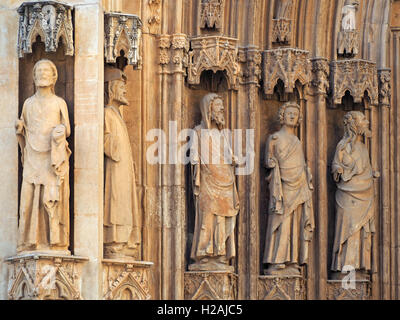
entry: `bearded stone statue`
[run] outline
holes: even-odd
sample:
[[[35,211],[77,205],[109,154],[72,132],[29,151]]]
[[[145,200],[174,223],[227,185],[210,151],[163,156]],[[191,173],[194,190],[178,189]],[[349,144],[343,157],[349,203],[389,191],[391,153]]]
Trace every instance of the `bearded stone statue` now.
[[[374,199],[373,176],[378,177],[379,173],[373,172],[367,147],[363,142],[364,137],[371,137],[371,132],[369,129],[369,123],[364,114],[358,111],[353,111],[346,114],[344,118],[344,125],[345,131],[344,136],[337,146],[336,151],[332,165],[332,171],[334,179],[337,184],[336,198],[336,227],[331,270],[339,272],[346,266],[350,266],[357,270],[361,270],[368,271],[372,270],[372,237],[375,232],[374,217]]]
[[[41,60],[35,64],[33,72],[37,92],[25,101],[20,119],[16,122],[16,131],[22,155],[23,175],[20,202],[20,213],[18,247],[18,252],[36,251],[63,254],[71,254],[68,250],[69,242],[69,158],[71,154],[67,140],[71,132],[67,105],[63,99],[55,95],[54,88],[58,77],[57,68],[51,60]]]
[[[239,199],[236,187],[234,168],[234,158],[229,141],[223,131],[225,123],[224,114],[224,108],[222,98],[215,94],[208,94],[203,98],[201,105],[202,123],[194,129],[195,135],[192,140],[191,157],[193,190],[195,202],[195,227],[191,253],[191,257],[195,262],[188,267],[190,271],[233,271],[234,267],[230,263],[236,254],[235,247],[235,232],[236,220],[239,210]]]
[[[116,68],[107,67],[105,71],[105,82],[106,100],[104,130],[105,175],[105,196],[104,219],[104,257],[109,259],[128,258],[140,259],[141,231],[141,219],[137,195],[134,166],[128,130],[119,110],[120,106],[127,106],[128,102],[126,96],[126,75],[120,70]]]

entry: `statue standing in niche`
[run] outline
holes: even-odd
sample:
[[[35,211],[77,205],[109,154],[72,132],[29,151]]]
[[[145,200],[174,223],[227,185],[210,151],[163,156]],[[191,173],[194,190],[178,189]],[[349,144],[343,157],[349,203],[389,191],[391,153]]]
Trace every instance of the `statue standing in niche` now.
[[[266,146],[266,168],[270,170],[268,178],[270,195],[268,222],[266,237],[266,242],[263,263],[268,264],[268,269],[264,272],[268,275],[300,275],[300,265],[306,264],[308,259],[308,246],[312,239],[314,227],[314,219],[312,201],[312,193],[313,187],[311,182],[312,178],[310,171],[306,164],[301,143],[295,133],[296,128],[301,121],[300,106],[293,102],[288,102],[279,109],[279,119],[282,125],[281,130],[270,136]]]
[[[279,2],[278,0],[278,6],[276,19],[290,19],[292,4],[292,0],[280,0]]]
[[[356,0],[346,0],[345,3],[344,7],[342,9],[342,30],[347,31],[347,30],[351,31],[356,30],[356,12],[360,3]]]
[[[104,257],[109,259],[128,258],[140,259],[141,229],[141,222],[138,202],[132,153],[128,131],[119,109],[122,106],[127,106],[128,102],[126,96],[126,76],[120,69],[108,67],[105,70],[105,84],[106,100],[104,130],[105,176],[105,196],[104,219]]]
[[[68,255],[69,237],[69,158],[71,154],[67,140],[71,131],[66,102],[55,94],[54,88],[58,77],[57,68],[51,60],[41,60],[35,64],[33,72],[37,92],[25,101],[20,119],[16,123],[16,131],[22,155],[23,175],[20,202],[20,215],[18,245],[18,252],[34,251],[55,252]]]
[[[344,120],[345,133],[343,139],[338,144],[332,165],[332,171],[334,179],[337,184],[336,199],[336,224],[334,246],[333,250],[332,271],[341,272],[346,265],[352,266],[356,270],[370,271],[372,266],[372,236],[375,231],[374,222],[374,199],[373,176],[378,177],[380,173],[373,173],[370,161],[368,149],[363,142],[363,137],[371,137],[371,132],[369,129],[369,123],[364,114],[358,111],[353,111],[346,114]]]
[[[229,142],[223,131],[225,123],[223,102],[221,97],[216,94],[208,94],[203,98],[201,105],[202,123],[195,128],[195,133],[191,150],[192,175],[193,189],[195,201],[195,227],[191,254],[191,258],[196,262],[188,267],[190,271],[233,271],[234,267],[229,264],[235,256],[235,232],[236,220],[239,210],[239,199],[236,187],[234,168],[235,160]],[[220,145],[214,141],[221,141]]]

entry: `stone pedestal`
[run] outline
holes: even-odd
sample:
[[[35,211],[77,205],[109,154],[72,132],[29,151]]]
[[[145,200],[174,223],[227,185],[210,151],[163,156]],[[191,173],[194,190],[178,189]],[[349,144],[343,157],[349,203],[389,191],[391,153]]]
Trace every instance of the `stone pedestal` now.
[[[351,283],[347,283],[350,287],[346,288],[342,280],[328,280],[327,285],[327,300],[370,300],[371,286],[370,281],[366,280],[357,280],[352,284],[354,285],[353,289]]]
[[[27,253],[5,259],[9,266],[9,274],[8,297],[11,300],[79,300],[84,298],[81,294],[82,272],[82,266],[89,259],[81,257],[68,256],[52,254],[34,253]]]
[[[193,272],[185,272],[185,279],[184,292],[185,300],[237,300],[237,289],[238,275],[232,272],[218,271]]]
[[[149,275],[150,269],[154,264],[151,262],[137,261],[131,260],[103,259],[103,280],[104,300],[147,300],[151,299],[149,292]]]
[[[305,280],[300,276],[260,276],[258,282],[258,300],[302,300],[306,299],[306,289]]]
[[[338,37],[338,57],[352,58],[358,55],[359,51],[359,35],[357,31],[355,30],[343,30],[339,32]]]

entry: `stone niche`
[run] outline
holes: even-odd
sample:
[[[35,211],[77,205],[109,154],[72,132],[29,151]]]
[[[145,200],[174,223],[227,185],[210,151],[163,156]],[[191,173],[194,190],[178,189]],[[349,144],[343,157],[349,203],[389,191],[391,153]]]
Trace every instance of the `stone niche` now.
[[[232,272],[214,271],[210,271],[206,272],[185,272],[185,280],[184,295],[186,300],[237,300],[237,287],[238,275]]]
[[[8,295],[10,300],[80,300],[84,298],[81,293],[82,273],[82,268],[84,264],[88,259],[87,258],[35,253],[28,253],[5,259],[9,266],[9,280]]]

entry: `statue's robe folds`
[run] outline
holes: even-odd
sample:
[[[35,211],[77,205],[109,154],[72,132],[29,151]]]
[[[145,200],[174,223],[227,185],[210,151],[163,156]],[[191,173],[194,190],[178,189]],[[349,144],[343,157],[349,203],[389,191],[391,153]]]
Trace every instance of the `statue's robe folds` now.
[[[137,196],[134,167],[131,148],[130,141],[126,125],[118,110],[112,106],[106,106],[105,111],[104,136],[105,168],[105,196],[104,219],[104,244],[126,244],[128,248],[135,249],[141,244],[141,220]]]
[[[307,263],[308,255],[308,247],[313,235],[314,225],[314,219],[312,201],[312,194],[311,175],[305,161],[301,143],[296,136],[284,133],[281,131],[271,135],[267,143],[266,156],[266,161],[272,160],[275,165],[270,167],[271,171],[269,177],[269,188],[270,192],[269,211],[264,258],[263,262],[269,264],[303,264]]]
[[[66,138],[70,135],[70,125],[67,106],[64,100],[54,95],[46,99],[40,98],[35,95],[25,101],[20,119],[17,134],[22,153],[23,179],[21,193],[18,251],[37,250],[47,250],[68,251],[69,242],[69,158],[71,154]]]
[[[220,141],[221,133],[216,130],[206,130],[202,132],[202,129],[208,129],[206,125],[203,124],[195,128],[194,142],[191,151],[191,155],[193,186],[196,213],[195,216],[195,227],[191,253],[191,258],[196,261],[209,257],[225,257],[227,261],[235,257],[235,240],[234,233],[236,222],[236,217],[239,211],[239,198],[237,192],[233,164],[224,164],[224,158],[223,143],[218,144],[211,141]],[[207,153],[202,150],[202,141],[204,145],[208,143],[209,157],[208,161],[202,157]],[[213,154],[219,155],[215,162],[220,164],[211,164]],[[228,157],[232,160],[232,155],[230,150]],[[223,138],[226,144],[227,138]]]
[[[357,10],[356,6],[352,5],[347,5],[342,8],[342,30],[351,31],[356,30],[356,10]]]
[[[365,145],[360,142],[356,142],[351,151],[348,143],[346,147],[342,148],[340,143],[337,149],[332,166],[333,173],[337,172],[340,167],[343,171],[337,184],[336,199],[336,224],[332,266],[332,271],[341,271],[345,265],[349,265],[353,267],[357,270],[371,270],[372,262],[372,235],[375,231],[374,220],[374,206],[373,201],[374,197],[372,167],[370,162],[369,153]]]

